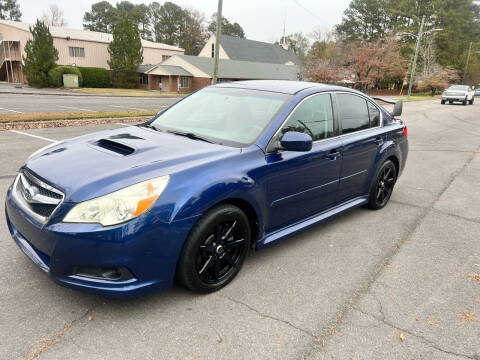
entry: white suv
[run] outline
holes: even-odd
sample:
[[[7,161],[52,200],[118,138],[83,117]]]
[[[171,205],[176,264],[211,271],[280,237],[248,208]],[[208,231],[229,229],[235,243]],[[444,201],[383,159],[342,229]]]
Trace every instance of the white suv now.
[[[455,101],[460,102],[464,105],[467,105],[467,101],[471,106],[474,102],[474,90],[470,87],[466,85],[454,85],[451,86],[443,92],[442,97],[441,104],[445,104],[448,101],[451,105]]]

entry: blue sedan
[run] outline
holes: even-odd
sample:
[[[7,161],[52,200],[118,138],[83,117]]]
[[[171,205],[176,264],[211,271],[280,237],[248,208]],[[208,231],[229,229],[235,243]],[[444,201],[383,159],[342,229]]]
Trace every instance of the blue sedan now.
[[[24,253],[41,269],[61,285],[113,297],[128,297],[170,287],[175,278],[190,290],[202,293],[216,291],[230,282],[239,272],[250,248],[260,249],[303,229],[357,206],[366,205],[373,209],[381,209],[388,203],[397,180],[404,168],[408,152],[407,127],[398,117],[401,113],[401,103],[396,104],[393,112],[389,113],[373,99],[355,90],[306,82],[274,81],[244,81],[207,87],[188,96],[141,125],[95,133],[60,142],[34,153],[20,170],[6,196],[6,219],[12,237]]]

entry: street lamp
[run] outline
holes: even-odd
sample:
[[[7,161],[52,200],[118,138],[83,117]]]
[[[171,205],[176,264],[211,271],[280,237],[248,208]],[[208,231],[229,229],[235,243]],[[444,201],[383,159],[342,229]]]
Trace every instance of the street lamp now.
[[[414,79],[416,69],[416,65],[418,57],[419,48],[421,39],[423,35],[424,34],[423,29],[425,21],[425,15],[423,15],[418,35],[416,35],[417,38],[415,52],[413,63],[411,69],[410,79],[409,84],[408,93],[408,97],[410,97]],[[431,33],[429,32],[440,31],[444,29],[433,29],[426,32],[425,33]]]

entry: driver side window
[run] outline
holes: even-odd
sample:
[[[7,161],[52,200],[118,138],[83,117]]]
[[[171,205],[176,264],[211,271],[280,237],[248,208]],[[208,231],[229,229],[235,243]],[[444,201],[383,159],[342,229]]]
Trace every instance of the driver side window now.
[[[334,136],[333,115],[331,98],[330,94],[321,94],[319,95],[315,95],[305,100],[296,108],[282,128],[281,135],[282,135],[289,131],[293,131],[305,133],[311,136],[313,141],[323,140]]]

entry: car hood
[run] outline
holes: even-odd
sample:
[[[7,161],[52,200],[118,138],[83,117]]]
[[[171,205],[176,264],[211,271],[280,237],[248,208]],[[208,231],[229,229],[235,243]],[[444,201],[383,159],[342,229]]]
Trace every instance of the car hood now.
[[[240,152],[240,149],[190,139],[185,137],[136,126],[131,126],[124,128],[99,132],[75,138],[61,142],[34,155],[26,162],[26,167],[48,182],[65,192],[65,201],[77,202],[102,195],[139,182],[159,176],[169,174],[210,161]]]

